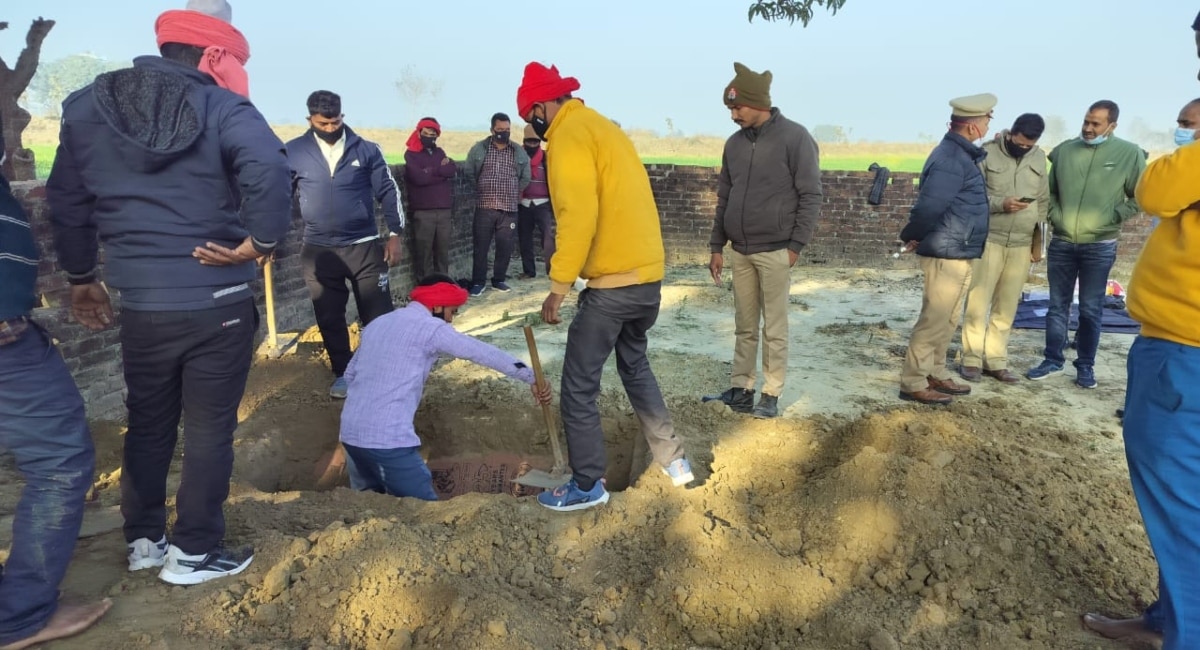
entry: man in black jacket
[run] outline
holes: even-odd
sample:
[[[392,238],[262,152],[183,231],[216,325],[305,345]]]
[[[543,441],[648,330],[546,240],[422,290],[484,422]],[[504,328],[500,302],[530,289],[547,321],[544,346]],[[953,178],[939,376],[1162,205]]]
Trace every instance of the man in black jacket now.
[[[233,435],[252,357],[258,314],[249,284],[257,275],[256,261],[271,253],[290,225],[289,171],[282,144],[249,99],[243,64],[250,48],[240,32],[219,18],[195,11],[166,11],[154,26],[162,57],[137,57],[133,67],[104,74],[63,102],[59,148],[46,186],[59,263],[69,276],[73,318],[94,331],[110,326],[114,317],[108,294],[100,279],[97,235],[105,247],[103,277],[121,294],[120,329],[128,414],[121,479],[121,502],[130,571],[161,567],[160,580],[186,586],[242,572],[253,559],[252,549],[224,547],[225,522],[223,512],[233,465]],[[182,479],[176,495],[176,520],[168,547],[166,486],[182,416],[185,424]]]
[[[62,357],[49,334],[29,316],[37,303],[38,250],[25,212],[12,194],[7,180],[0,175],[0,297],[0,447],[12,453],[25,483],[13,517],[11,549],[0,571],[0,648],[22,648],[79,633],[97,621],[112,605],[108,599],[81,604],[60,604],[58,589],[70,562],[83,519],[86,496],[92,485],[95,454],[81,396]],[[4,140],[0,127],[0,162],[3,158]]]
[[[310,131],[286,143],[294,190],[298,195],[303,228],[302,268],[323,343],[329,357],[334,379],[329,391],[332,398],[345,399],[347,386],[343,375],[352,355],[345,311],[352,289],[363,326],[393,309],[388,270],[400,262],[401,249],[400,236],[405,224],[399,189],[379,145],[360,137],[344,124],[340,95],[320,89],[307,97]],[[389,232],[381,243],[375,207],[379,201]]]
[[[726,86],[723,99],[739,129],[725,144],[719,181],[716,215],[710,237],[710,273],[714,282],[721,287],[725,245],[730,242],[735,310],[735,343],[730,388],[719,395],[706,396],[703,401],[720,400],[738,412],[751,412],[760,419],[778,416],[778,398],[784,387],[788,353],[788,300],[791,270],[814,230],[823,198],[816,141],[803,126],[784,117],[778,108],[772,108],[769,92],[771,72],[756,73],[740,63],[734,63],[736,77]],[[758,405],[753,403],[761,323],[764,384]]]
[[[924,291],[921,312],[913,329],[901,376],[900,399],[930,404],[949,404],[953,396],[970,394],[970,387],[953,381],[946,365],[946,353],[961,316],[971,277],[971,260],[981,258],[988,232],[989,206],[986,193],[986,184],[979,166],[986,155],[980,147],[988,128],[997,97],[988,93],[951,100],[952,112],[949,131],[927,159],[920,178],[918,199],[900,236],[906,249],[918,253],[924,275]]]

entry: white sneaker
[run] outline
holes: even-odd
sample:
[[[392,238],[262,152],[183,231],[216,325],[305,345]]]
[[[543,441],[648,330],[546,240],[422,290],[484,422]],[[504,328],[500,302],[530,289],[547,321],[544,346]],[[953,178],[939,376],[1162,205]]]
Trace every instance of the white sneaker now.
[[[128,554],[128,566],[130,572],[151,568],[162,567],[168,544],[165,535],[157,543],[147,538],[140,538],[127,544]]]
[[[192,555],[185,554],[176,545],[169,545],[166,555],[166,560],[159,575],[160,580],[177,585],[194,585],[218,578],[239,574],[247,568],[253,560],[253,550],[249,547],[231,549],[221,546],[206,554]]]

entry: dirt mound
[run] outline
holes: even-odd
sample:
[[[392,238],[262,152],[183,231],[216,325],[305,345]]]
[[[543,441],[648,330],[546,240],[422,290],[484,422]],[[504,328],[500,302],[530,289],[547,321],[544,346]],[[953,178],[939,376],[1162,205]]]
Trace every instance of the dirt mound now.
[[[1064,381],[974,384],[975,394],[944,410],[900,405],[894,397],[902,349],[919,296],[920,284],[888,273],[810,272],[793,286],[794,320],[785,417],[761,422],[697,398],[727,387],[731,296],[696,273],[668,289],[650,356],[699,481],[686,490],[673,488],[651,460],[613,367],[609,369],[599,401],[609,454],[609,506],[573,514],[550,513],[527,497],[472,493],[435,504],[337,489],[315,491],[314,461],[335,446],[340,404],[326,395],[330,379],[314,337],[307,337],[295,356],[255,365],[242,408],[228,516],[229,541],[254,544],[258,558],[242,576],[186,589],[162,585],[151,572],[125,573],[121,532],[99,532],[81,542],[64,590],[72,594],[113,596],[117,605],[100,626],[55,648],[419,648],[792,649],[1124,648],[1080,630],[1078,614],[1092,609],[1126,616],[1154,597],[1155,568],[1130,491],[1112,409],[1121,399],[1123,340],[1105,335],[1100,348],[1101,389],[1081,392]],[[416,422],[431,461],[503,453],[549,462],[545,426],[525,387],[463,361],[442,364],[432,375]],[[473,304],[456,326],[513,351],[524,349],[524,338],[508,314],[533,311],[542,296],[528,284]],[[121,428],[97,423],[98,467],[96,511],[110,514],[119,497]],[[537,333],[548,376],[558,377],[565,329],[540,326]],[[1015,332],[1009,360],[1019,368],[1040,359],[1040,333]],[[0,510],[10,512],[19,483],[0,465]],[[177,456],[169,479],[172,492],[179,481]]]

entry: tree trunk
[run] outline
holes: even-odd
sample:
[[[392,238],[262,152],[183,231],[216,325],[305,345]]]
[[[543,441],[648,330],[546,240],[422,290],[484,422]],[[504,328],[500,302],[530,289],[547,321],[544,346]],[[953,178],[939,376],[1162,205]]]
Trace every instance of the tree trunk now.
[[[0,171],[11,180],[33,180],[35,176],[35,163],[33,151],[23,147],[21,135],[30,122],[30,114],[19,106],[18,99],[28,86],[37,69],[42,42],[56,23],[39,17],[32,24],[26,36],[26,46],[19,55],[15,65],[12,69],[0,57],[0,123],[3,127],[5,161]],[[8,27],[7,22],[0,22],[0,31]]]

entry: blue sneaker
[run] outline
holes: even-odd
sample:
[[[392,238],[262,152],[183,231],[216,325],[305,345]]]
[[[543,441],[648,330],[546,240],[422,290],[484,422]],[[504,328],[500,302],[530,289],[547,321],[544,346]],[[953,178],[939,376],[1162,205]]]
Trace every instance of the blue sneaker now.
[[[330,396],[337,399],[345,399],[348,391],[348,381],[343,377],[337,377],[330,387],[329,392]]]
[[[1093,389],[1097,387],[1097,382],[1094,373],[1094,368],[1091,366],[1078,366],[1076,383],[1079,387],[1087,389]]]
[[[689,461],[684,456],[669,463],[666,467],[662,468],[663,473],[670,477],[675,487],[686,485],[694,480],[694,476],[691,470]]]
[[[605,487],[603,479],[596,482],[591,490],[585,492],[578,487],[577,482],[573,478],[565,484],[550,491],[545,491],[538,495],[537,499],[540,504],[552,510],[564,512],[586,509],[609,502],[609,494]]]
[[[507,283],[503,281],[494,281],[492,284],[493,289],[497,291],[506,293],[511,291],[511,287]]]
[[[1040,365],[1026,372],[1026,377],[1031,380],[1042,380],[1049,376],[1063,371],[1063,365],[1045,359]]]
[[[469,292],[469,296],[473,297],[477,297],[481,296],[484,292],[486,288],[483,284],[477,284],[470,287]]]

